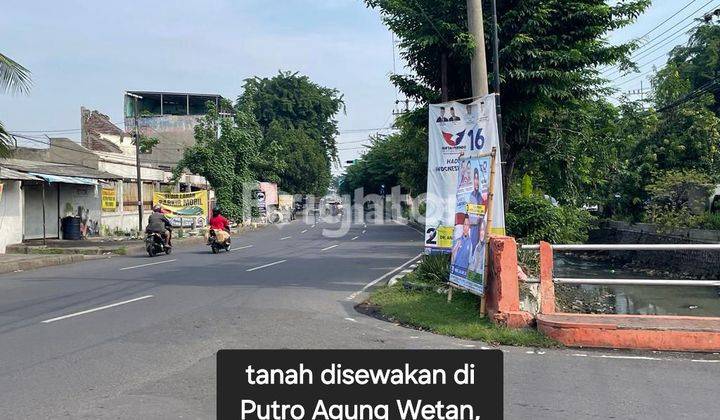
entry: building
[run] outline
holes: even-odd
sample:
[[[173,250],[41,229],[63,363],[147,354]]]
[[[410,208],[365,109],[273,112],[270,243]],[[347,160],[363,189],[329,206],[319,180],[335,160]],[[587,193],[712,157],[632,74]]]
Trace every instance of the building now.
[[[69,215],[81,218],[81,228],[86,235],[95,235],[99,233],[102,217],[100,193],[104,185],[113,185],[117,179],[115,175],[80,165],[67,163],[56,163],[39,160],[32,160],[14,158],[0,160],[0,181],[2,194],[0,196],[0,252],[4,252],[7,245],[34,239],[49,238],[61,238],[61,219]],[[26,154],[31,155],[37,151],[31,150]]]
[[[96,111],[81,108],[81,133],[82,145],[98,158],[97,169],[108,172],[121,178],[114,193],[117,198],[117,210],[113,212],[106,208],[103,214],[103,225],[110,230],[129,230],[137,227],[138,220],[137,203],[137,181],[136,150],[132,140],[133,136],[121,129],[111,122],[108,116]],[[154,192],[186,192],[209,189],[207,181],[201,176],[183,172],[177,182],[173,182],[172,166],[154,166],[152,154],[141,154],[140,158],[143,204],[146,217],[151,212]],[[209,191],[209,202],[214,198],[213,192]],[[164,157],[164,152],[158,154]],[[111,193],[106,190],[106,196]]]
[[[194,130],[199,118],[207,114],[207,102],[213,102],[219,109],[222,98],[219,94],[204,94],[144,91],[129,91],[128,93],[141,97],[137,100],[137,121],[140,132],[145,136],[158,138],[159,142],[152,152],[144,157],[145,162],[155,167],[171,170],[182,157],[185,149],[195,144]],[[136,98],[126,95],[124,100],[125,130],[129,134],[135,131],[136,114],[135,110]]]

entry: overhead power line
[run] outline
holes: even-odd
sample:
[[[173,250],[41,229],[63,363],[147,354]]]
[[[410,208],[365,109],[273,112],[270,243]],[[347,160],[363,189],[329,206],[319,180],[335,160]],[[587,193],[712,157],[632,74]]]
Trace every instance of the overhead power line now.
[[[693,25],[694,21],[692,21],[679,30],[676,31],[669,35],[667,35],[667,31],[671,30],[689,19],[694,18],[696,14],[705,8],[715,0],[709,0],[684,18],[675,23],[663,32],[648,40],[646,43],[631,54],[631,59],[636,60],[646,55],[649,48],[655,48],[660,43],[666,40],[670,37]],[[608,76],[619,71],[621,65],[617,64],[602,71],[602,74]],[[674,17],[688,6],[689,4],[672,16]],[[719,5],[715,5],[710,8],[710,12]],[[704,15],[708,13],[707,11],[700,14]],[[662,38],[659,42],[654,42],[661,38]],[[646,33],[643,37],[647,35]]]

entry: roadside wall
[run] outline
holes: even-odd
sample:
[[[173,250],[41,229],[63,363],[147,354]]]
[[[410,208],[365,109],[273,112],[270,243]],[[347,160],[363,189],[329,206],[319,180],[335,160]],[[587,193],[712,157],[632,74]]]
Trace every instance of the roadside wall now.
[[[22,199],[21,181],[2,180],[3,188],[2,195],[0,198],[0,253],[5,253],[6,245],[21,243],[23,238]]]
[[[99,186],[85,185],[61,184],[59,189],[60,219],[68,215],[80,216],[87,227],[87,236],[93,236],[99,235],[101,200],[99,190]],[[73,211],[69,211],[71,207]]]
[[[622,264],[630,264],[643,268],[666,271],[678,274],[685,274],[698,277],[720,278],[720,252],[708,250],[702,251],[611,251],[606,253],[610,258]],[[720,243],[720,231],[689,229],[676,230],[668,233],[659,233],[654,225],[641,223],[632,225],[624,222],[609,221],[601,223],[597,230],[591,231],[589,241],[591,243],[630,244],[704,243]]]

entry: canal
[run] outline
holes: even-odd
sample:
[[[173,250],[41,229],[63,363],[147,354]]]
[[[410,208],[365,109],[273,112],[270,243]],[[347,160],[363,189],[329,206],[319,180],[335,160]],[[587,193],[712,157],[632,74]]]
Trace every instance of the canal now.
[[[720,316],[720,287],[646,286],[628,286],[568,285],[556,285],[559,306],[564,310],[575,312],[593,312],[627,314],[677,315],[700,316]],[[554,278],[645,278],[679,278],[655,273],[650,274],[618,267],[610,260],[589,260],[576,255],[565,254],[556,252],[554,262]]]

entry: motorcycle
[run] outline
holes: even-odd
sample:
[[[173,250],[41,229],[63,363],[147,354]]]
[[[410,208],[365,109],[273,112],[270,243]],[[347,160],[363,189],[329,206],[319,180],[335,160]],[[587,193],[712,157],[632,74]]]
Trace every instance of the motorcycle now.
[[[166,254],[171,254],[172,248],[168,246],[162,236],[159,233],[149,232],[146,235],[145,243],[147,252],[150,257],[153,257],[163,252]]]
[[[228,239],[222,242],[218,239],[216,233],[214,229],[210,229],[208,237],[208,245],[210,246],[213,253],[216,254],[222,249],[226,251],[230,251],[230,245],[231,241],[228,236]]]

